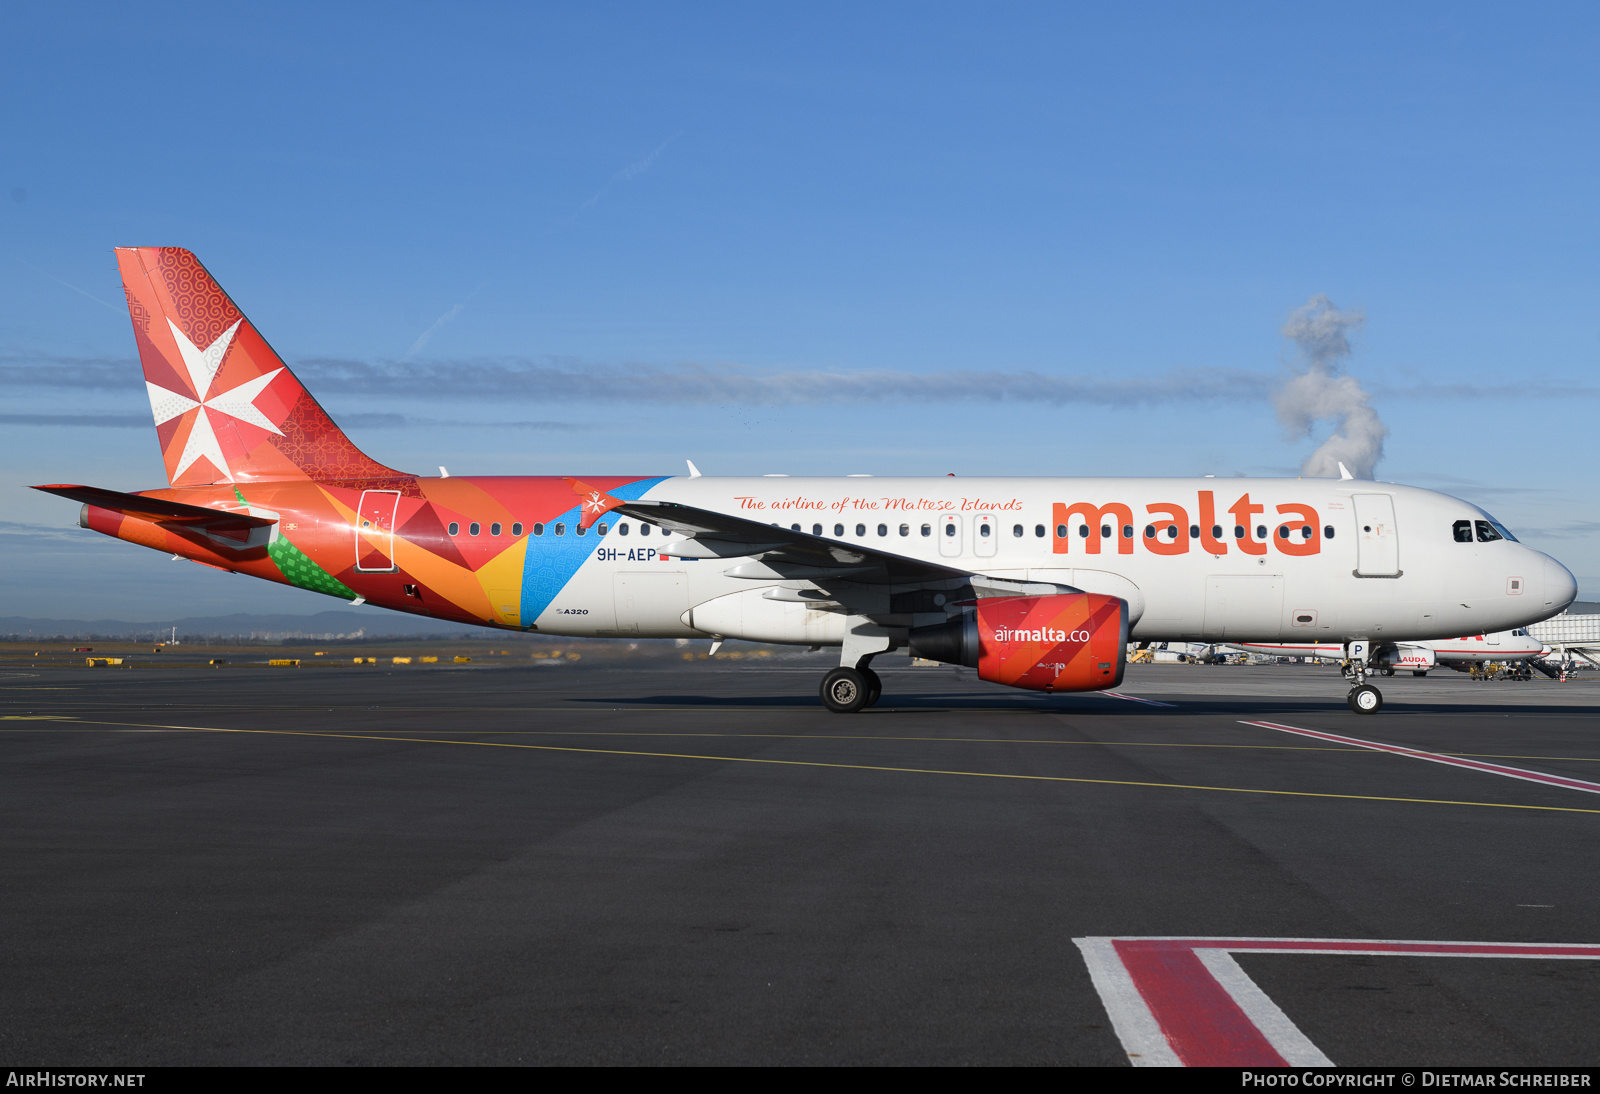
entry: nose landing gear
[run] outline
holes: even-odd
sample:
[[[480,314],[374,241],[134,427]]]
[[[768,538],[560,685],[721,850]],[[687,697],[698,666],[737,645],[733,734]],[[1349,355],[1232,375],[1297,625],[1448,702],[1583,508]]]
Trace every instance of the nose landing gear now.
[[[1383,698],[1378,688],[1369,684],[1361,684],[1350,691],[1346,701],[1353,712],[1359,714],[1376,714],[1381,708],[1383,704]]]
[[[1369,645],[1365,640],[1347,643],[1346,650],[1348,661],[1346,674],[1354,685],[1347,696],[1347,704],[1354,713],[1364,715],[1377,714],[1382,707],[1384,698],[1378,688],[1366,682]]]

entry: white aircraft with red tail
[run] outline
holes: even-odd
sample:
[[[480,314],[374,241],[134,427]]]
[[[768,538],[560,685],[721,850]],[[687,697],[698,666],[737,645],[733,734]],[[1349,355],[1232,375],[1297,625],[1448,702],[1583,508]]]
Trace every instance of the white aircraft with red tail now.
[[[1577,595],[1574,577],[1554,559],[1527,547],[1478,506],[1434,491],[1354,479],[713,477],[619,476],[419,476],[377,464],[347,438],[194,256],[181,248],[118,248],[117,255],[170,485],[133,494],[68,483],[38,488],[80,502],[83,526],[166,553],[356,602],[468,623],[566,636],[727,638],[839,648],[839,664],[821,682],[822,703],[838,713],[862,710],[882,692],[871,660],[890,649],[975,668],[982,680],[1048,692],[1100,691],[1121,682],[1129,640],[1338,643],[1357,670],[1350,707],[1373,714],[1383,698],[1364,678],[1373,654],[1396,636],[1424,640],[1519,627],[1558,614]]]
[[[1445,640],[1409,641],[1375,644],[1368,657],[1368,667],[1392,676],[1398,670],[1410,670],[1415,676],[1423,676],[1434,667],[1537,660],[1550,656],[1554,652],[1552,647],[1530,636],[1526,628],[1516,628],[1508,631],[1459,637]],[[1283,643],[1227,643],[1229,648],[1257,654],[1345,661],[1345,646],[1335,643]]]

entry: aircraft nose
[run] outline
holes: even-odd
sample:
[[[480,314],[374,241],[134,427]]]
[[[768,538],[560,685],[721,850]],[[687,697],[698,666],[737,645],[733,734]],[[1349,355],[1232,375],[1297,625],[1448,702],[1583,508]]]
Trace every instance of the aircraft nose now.
[[[1576,579],[1567,568],[1549,556],[1541,554],[1543,573],[1544,608],[1552,612],[1562,611],[1576,599],[1578,591]]]

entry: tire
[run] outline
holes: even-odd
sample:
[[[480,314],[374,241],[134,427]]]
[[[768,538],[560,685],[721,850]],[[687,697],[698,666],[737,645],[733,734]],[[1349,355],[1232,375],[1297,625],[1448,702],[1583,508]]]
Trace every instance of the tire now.
[[[1380,691],[1374,685],[1366,684],[1352,689],[1347,698],[1347,702],[1351,710],[1355,713],[1363,715],[1372,715],[1378,713],[1383,704],[1383,699]]]
[[[1395,674],[1395,670],[1391,667],[1387,667],[1382,670],[1382,675],[1389,677],[1393,677]]]
[[[870,693],[867,680],[862,673],[853,668],[841,667],[833,670],[825,676],[820,689],[821,702],[831,712],[841,714],[854,713],[868,706]]]
[[[1413,677],[1425,677],[1427,674],[1427,670],[1413,670]]]
[[[875,706],[881,697],[882,693],[882,683],[880,678],[871,668],[859,670],[866,681],[867,691],[867,699],[864,706],[869,707]]]

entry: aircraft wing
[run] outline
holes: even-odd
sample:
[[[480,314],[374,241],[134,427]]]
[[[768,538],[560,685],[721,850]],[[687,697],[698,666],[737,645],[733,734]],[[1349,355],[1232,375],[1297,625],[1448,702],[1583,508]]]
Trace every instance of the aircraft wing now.
[[[237,538],[247,535],[251,529],[270,526],[275,521],[239,512],[212,509],[168,500],[74,484],[51,484],[32,487],[39,490],[140,519],[167,524],[174,524],[203,531]]]
[[[729,576],[782,581],[810,581],[830,591],[842,585],[893,586],[902,589],[928,588],[955,590],[970,586],[971,595],[1036,595],[1079,590],[1046,582],[1026,582],[981,575],[967,569],[911,558],[867,545],[815,536],[790,528],[668,501],[638,500],[605,505],[602,510],[650,522],[682,538],[663,547],[663,553],[678,558],[747,560],[727,570]]]

